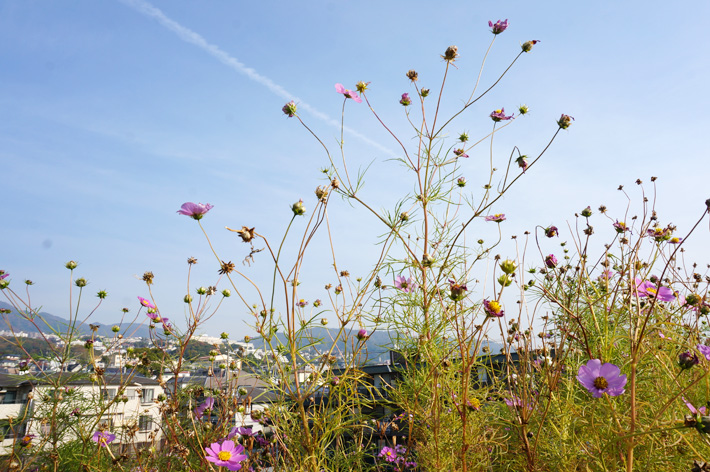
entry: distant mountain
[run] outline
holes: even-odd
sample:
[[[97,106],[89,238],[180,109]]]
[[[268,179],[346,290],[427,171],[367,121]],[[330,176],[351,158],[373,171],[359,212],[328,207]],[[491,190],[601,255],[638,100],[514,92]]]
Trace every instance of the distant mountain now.
[[[41,331],[46,334],[52,334],[54,329],[62,333],[66,333],[69,325],[69,321],[61,317],[45,312],[41,312],[34,317],[34,324],[25,316],[17,312],[10,304],[0,301],[0,308],[12,310],[9,314],[3,314],[0,320],[0,330],[8,330],[11,328],[17,332],[36,333]],[[115,325],[119,325],[122,329],[120,333],[125,337],[149,337],[149,330],[147,326],[121,326],[119,322],[105,324],[99,323],[97,334],[103,336],[113,337],[114,334],[111,329]],[[82,336],[91,335],[91,329],[89,324],[93,321],[90,319],[84,324],[75,327],[77,335]]]
[[[397,347],[397,332],[381,330],[371,334],[366,342],[366,351],[369,364],[379,364],[390,360],[389,352]],[[310,354],[314,355],[322,353],[325,348],[330,346],[339,330],[335,328],[315,327],[309,330],[309,335],[301,338],[300,346],[304,347],[316,343],[305,350]],[[336,345],[342,353],[344,346],[348,346],[348,351],[352,350],[353,343],[357,342],[356,335],[358,330],[353,330],[348,337],[346,331]],[[498,354],[503,346],[500,342],[490,341],[488,344],[491,354]],[[269,349],[263,338],[250,339],[256,349]],[[275,335],[278,340],[271,342],[285,344],[285,334],[280,332]]]

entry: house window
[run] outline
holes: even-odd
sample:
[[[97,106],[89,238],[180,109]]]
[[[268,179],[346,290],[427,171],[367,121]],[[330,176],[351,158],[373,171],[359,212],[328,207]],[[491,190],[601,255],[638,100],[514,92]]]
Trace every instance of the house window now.
[[[17,392],[13,390],[8,390],[10,391],[5,392],[4,397],[2,403],[7,404],[14,404],[16,401],[16,396]]]
[[[117,389],[113,388],[109,388],[107,389],[103,389],[102,392],[102,399],[110,401],[114,399],[115,398],[117,393]]]
[[[49,422],[45,421],[40,424],[40,432],[42,436],[49,436],[51,431],[51,426]]]
[[[154,394],[154,389],[142,389],[141,402],[144,403],[151,403],[153,402]]]
[[[142,431],[147,431],[151,429],[152,429],[152,416],[146,415],[141,415],[139,418],[139,430]]]

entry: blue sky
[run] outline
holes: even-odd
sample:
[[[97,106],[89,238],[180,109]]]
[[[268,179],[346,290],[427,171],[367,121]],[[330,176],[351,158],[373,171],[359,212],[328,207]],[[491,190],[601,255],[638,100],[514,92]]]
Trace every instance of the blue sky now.
[[[164,314],[183,317],[188,257],[197,257],[191,287],[216,283],[217,264],[195,222],[174,213],[184,201],[209,202],[216,207],[202,220],[222,258],[239,264],[249,249],[223,227],[253,226],[276,242],[288,223],[291,204],[302,197],[311,210],[327,157],[304,129],[281,113],[283,103],[295,98],[303,118],[334,151],[342,102],[332,86],[339,81],[351,89],[358,80],[372,81],[369,97],[380,114],[405,142],[412,136],[398,101],[401,93],[413,91],[404,74],[414,67],[423,87],[438,88],[444,68],[440,56],[448,45],[457,44],[461,56],[447,83],[443,112],[453,112],[469,95],[491,36],[487,21],[509,18],[510,28],[497,38],[481,78],[488,85],[519,51],[519,43],[535,38],[541,41],[530,54],[525,55],[495,91],[455,123],[451,133],[487,134],[490,111],[501,106],[510,111],[525,102],[533,112],[517,120],[494,144],[498,156],[507,156],[514,144],[532,155],[547,142],[561,113],[575,116],[575,123],[495,210],[508,214],[509,235],[553,223],[563,229],[584,206],[608,205],[611,215],[622,216],[627,204],[616,188],[623,183],[635,198],[640,195],[633,181],[658,176],[658,209],[662,223],[674,222],[682,235],[698,218],[710,193],[707,189],[708,76],[707,32],[710,4],[703,2],[442,2],[287,2],[93,1],[0,1],[0,155],[4,200],[1,268],[11,273],[15,290],[25,278],[33,279],[32,302],[57,315],[68,316],[68,259],[81,263],[75,274],[89,279],[89,294],[106,288],[110,295],[94,316],[99,323],[117,320],[124,305],[137,312],[136,296],[148,296],[139,276],[148,269],[156,274],[154,294]],[[376,162],[363,195],[378,207],[390,208],[397,191],[410,191],[391,156],[398,148],[363,105],[347,103],[346,125],[358,134],[346,134],[347,153],[354,168]],[[330,210],[341,267],[363,276],[376,238],[383,230],[372,217],[337,200]],[[245,310],[233,296],[205,326],[205,332],[247,333]],[[333,280],[326,261],[314,251],[314,264],[306,267],[301,292],[306,299],[325,298],[321,286]],[[709,261],[707,224],[687,244],[691,260]],[[263,252],[255,267],[241,267],[259,282],[269,279],[269,263]],[[470,183],[480,179],[482,153],[468,160],[462,170]]]

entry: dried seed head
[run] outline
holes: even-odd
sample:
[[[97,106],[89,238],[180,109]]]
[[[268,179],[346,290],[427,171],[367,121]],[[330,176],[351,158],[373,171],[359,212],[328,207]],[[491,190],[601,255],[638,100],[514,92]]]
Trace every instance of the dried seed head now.
[[[234,271],[235,269],[235,264],[230,261],[225,263],[223,260],[221,263],[221,267],[219,271],[219,274],[225,275],[230,273]]]
[[[458,50],[457,46],[453,45],[447,48],[444,55],[441,57],[443,58],[448,62],[453,62],[459,56],[457,50]]]
[[[154,275],[151,271],[147,271],[143,274],[142,279],[142,280],[146,282],[149,286],[150,285],[153,283]]]
[[[413,82],[418,80],[418,73],[414,70],[409,70],[406,75],[407,77],[408,78]]]

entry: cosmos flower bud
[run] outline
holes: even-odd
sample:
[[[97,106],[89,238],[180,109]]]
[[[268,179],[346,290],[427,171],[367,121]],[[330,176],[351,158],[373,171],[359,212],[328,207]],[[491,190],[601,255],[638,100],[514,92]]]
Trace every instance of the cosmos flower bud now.
[[[324,199],[328,194],[328,192],[327,187],[323,186],[319,186],[315,191],[315,193],[316,197],[320,200]]]
[[[75,280],[75,285],[78,287],[82,288],[86,286],[87,284],[87,282],[85,278],[79,278]]]
[[[360,81],[356,83],[356,90],[360,93],[362,93],[366,91],[370,83],[371,82],[366,82]]]
[[[321,306],[322,303],[320,299],[316,299],[313,303],[313,306],[317,308],[317,307]]]
[[[504,287],[508,287],[512,284],[513,278],[508,274],[502,274],[497,280],[500,285]]]
[[[304,206],[303,200],[299,200],[299,201],[293,204],[291,209],[296,216],[304,215],[306,211],[305,204]]]
[[[553,225],[549,226],[551,227],[545,228],[545,236],[549,238],[553,237],[558,236],[558,228]]]
[[[400,220],[403,221],[407,221],[409,218],[409,216],[407,212],[402,212],[400,215]]]
[[[429,95],[430,91],[430,90],[425,88],[420,90],[420,95],[422,98],[426,98]]]
[[[411,100],[408,93],[403,93],[401,97],[401,99],[399,103],[406,107],[407,105],[408,107],[411,103]]]
[[[581,215],[586,218],[590,217],[593,214],[590,206],[587,207],[581,211]]]
[[[558,126],[562,129],[568,129],[571,124],[571,123],[574,119],[574,118],[568,115],[562,114],[560,118],[557,122]]]
[[[362,341],[367,339],[369,337],[367,331],[364,329],[360,329],[357,334],[356,336],[358,340]]]
[[[527,41],[523,43],[521,47],[523,52],[527,53],[531,51],[534,45],[538,43],[540,41],[538,40],[530,40],[532,41]]]
[[[528,113],[529,111],[529,107],[526,105],[520,105],[518,110],[521,115],[524,115]]]
[[[467,182],[466,181],[465,177],[459,177],[457,181],[457,185],[462,188],[465,187]]]
[[[71,270],[76,269],[76,268],[78,264],[74,261],[73,260],[68,262],[65,265],[66,268]]]
[[[97,297],[103,300],[104,299],[107,297],[107,291],[103,290],[102,290],[97,293]]]
[[[251,337],[247,335],[247,336],[244,337],[244,341],[245,343],[249,343],[251,339]]]
[[[120,331],[120,327],[118,325],[114,325],[112,328],[112,332],[117,333]]]
[[[291,101],[284,105],[282,109],[283,113],[289,117],[292,117],[296,115],[297,111],[297,107],[294,101]]]
[[[691,368],[699,363],[699,359],[697,355],[689,351],[685,351],[680,354],[678,358],[678,364],[681,369],[685,370]]]
[[[229,289],[225,289],[221,292],[223,296],[223,297],[227,298],[231,296],[231,291]]]
[[[192,302],[193,298],[191,295],[188,294],[184,296],[184,303],[188,303],[188,304]]]
[[[196,291],[199,295],[205,295],[207,292],[207,288],[203,287],[199,287]]]
[[[433,257],[426,253],[425,252],[422,256],[422,260],[421,262],[424,267],[431,267],[433,264],[435,260]]]
[[[220,334],[220,338],[224,340],[230,339],[229,338],[229,334],[227,332],[223,332]]]
[[[321,324],[324,326],[326,326],[328,323],[328,319],[326,318],[322,318],[321,320]]]
[[[517,269],[517,265],[514,260],[507,259],[500,263],[500,267],[503,272],[507,274],[512,274]]]
[[[701,299],[700,298],[697,294],[692,293],[688,295],[687,295],[685,299],[687,305],[693,306],[698,304],[699,303]]]

